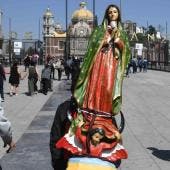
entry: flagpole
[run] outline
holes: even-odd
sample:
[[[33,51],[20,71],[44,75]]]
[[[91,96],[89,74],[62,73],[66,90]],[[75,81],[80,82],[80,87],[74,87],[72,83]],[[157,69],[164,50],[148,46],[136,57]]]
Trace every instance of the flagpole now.
[[[67,29],[68,25],[68,0],[65,0],[66,9],[65,12],[65,18],[66,24],[65,22],[66,26],[66,36],[65,49],[65,53],[66,57],[65,55],[67,61],[68,57],[68,27]]]
[[[96,25],[95,26],[96,22],[96,19],[95,14],[96,16],[95,11],[95,0],[93,0],[93,29]]]
[[[66,14],[65,18],[66,17],[65,19],[66,23],[66,30],[67,32],[68,20],[67,22],[68,16],[68,0],[65,1],[66,5],[65,16]]]
[[[121,0],[120,1],[120,5],[119,3],[120,8],[121,16],[123,16],[122,11],[122,4]]]

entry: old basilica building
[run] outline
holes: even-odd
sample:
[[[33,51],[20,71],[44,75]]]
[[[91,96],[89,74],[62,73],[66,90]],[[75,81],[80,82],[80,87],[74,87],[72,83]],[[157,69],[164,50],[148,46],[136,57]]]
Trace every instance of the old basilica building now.
[[[75,56],[79,58],[83,58],[84,54],[85,54],[89,37],[90,36],[94,26],[93,22],[94,16],[93,18],[93,13],[87,9],[86,8],[86,3],[81,1],[79,9],[73,12],[71,22],[69,24],[67,32],[63,30],[63,29],[59,23],[55,24],[54,17],[52,13],[48,7],[47,9],[43,16],[43,31],[44,51],[44,57],[47,57],[47,55],[53,56],[57,58],[64,58],[68,56]]]

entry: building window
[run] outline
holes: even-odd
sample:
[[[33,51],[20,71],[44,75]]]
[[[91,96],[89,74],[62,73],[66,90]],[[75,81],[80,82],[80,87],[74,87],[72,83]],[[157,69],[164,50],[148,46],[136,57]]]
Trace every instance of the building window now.
[[[51,53],[54,57],[55,49],[54,47],[51,47]]]
[[[58,53],[58,49],[56,47],[55,49],[55,53]]]
[[[49,25],[49,18],[47,18],[47,25]]]
[[[54,46],[58,46],[58,39],[54,38]]]
[[[47,27],[47,35],[49,35],[49,27]]]
[[[50,39],[48,37],[46,41],[46,46],[50,46]]]
[[[64,49],[64,41],[59,41],[59,49]]]
[[[47,54],[50,54],[51,56],[50,52],[50,48],[48,48],[50,47],[46,48]]]
[[[74,49],[75,49],[75,39],[72,39],[71,42],[71,48]]]

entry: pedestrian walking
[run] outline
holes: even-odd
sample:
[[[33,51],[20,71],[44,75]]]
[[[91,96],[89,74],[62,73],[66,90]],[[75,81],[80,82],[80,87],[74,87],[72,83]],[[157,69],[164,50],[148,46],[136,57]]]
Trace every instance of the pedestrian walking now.
[[[25,73],[27,71],[30,65],[31,59],[32,58],[28,55],[26,55],[26,57],[24,59]]]
[[[28,76],[28,95],[31,96],[34,94],[37,94],[38,93],[38,89],[37,84],[38,80],[40,79],[39,76],[36,65],[37,64],[33,61],[31,61],[31,64],[28,70],[28,71],[25,75],[23,79],[27,76]]]
[[[62,72],[64,69],[64,62],[63,64],[62,59],[57,59],[56,63],[55,64],[55,69],[57,69],[58,73],[58,80],[60,81],[62,76]]]
[[[132,61],[132,65],[133,73],[137,73],[137,58],[134,56],[133,55]]]
[[[126,69],[126,77],[130,78],[129,77],[129,75],[131,67],[132,66],[130,62],[129,62]]]
[[[138,61],[139,72],[141,72],[143,67],[143,60],[141,56],[140,58],[139,56]]]
[[[64,62],[64,68],[66,76],[67,76],[67,80],[71,79],[70,78],[71,71],[72,59],[69,55],[68,59]]]
[[[144,58],[143,61],[143,72],[147,72],[148,62],[146,58]]]
[[[4,102],[4,80],[6,80],[5,71],[3,66],[1,62],[0,65],[0,89],[1,101]]]
[[[51,79],[53,79],[54,81],[55,77],[55,66],[56,60],[55,62],[55,57],[53,57],[49,60],[48,65],[50,66],[51,72]]]
[[[77,57],[73,57],[72,60],[71,67],[70,65],[71,69],[71,91],[73,94],[75,86],[80,72],[80,61]]]
[[[18,67],[18,62],[14,62],[10,70],[9,82],[10,84],[10,96],[17,95],[18,95],[18,90],[20,82],[21,74],[21,73]]]
[[[51,75],[50,77],[51,73],[51,70],[49,65],[47,63],[42,71],[41,78],[41,88],[40,92],[41,92],[45,95],[47,95],[48,91],[50,89],[50,85],[51,81],[50,83]]]

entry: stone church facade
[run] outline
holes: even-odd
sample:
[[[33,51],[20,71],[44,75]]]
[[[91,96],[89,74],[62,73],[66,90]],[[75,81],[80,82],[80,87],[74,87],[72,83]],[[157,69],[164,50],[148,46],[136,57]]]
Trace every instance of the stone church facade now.
[[[78,58],[83,58],[87,48],[88,41],[93,29],[93,13],[90,11],[86,9],[86,3],[82,2],[80,4],[80,9],[75,11],[72,16],[71,25],[70,23],[69,30],[69,34],[70,50],[69,52],[71,56],[74,56]]]
[[[61,58],[66,58],[69,56],[74,56],[79,58],[83,58],[87,48],[88,41],[93,29],[94,24],[93,23],[93,18],[94,20],[93,14],[92,12],[86,9],[86,3],[81,1],[79,9],[73,12],[72,18],[68,28],[67,32],[63,30],[63,29],[59,23],[55,24],[54,17],[52,13],[48,7],[47,9],[43,16],[43,35],[44,53],[45,61],[48,54],[52,57]]]

